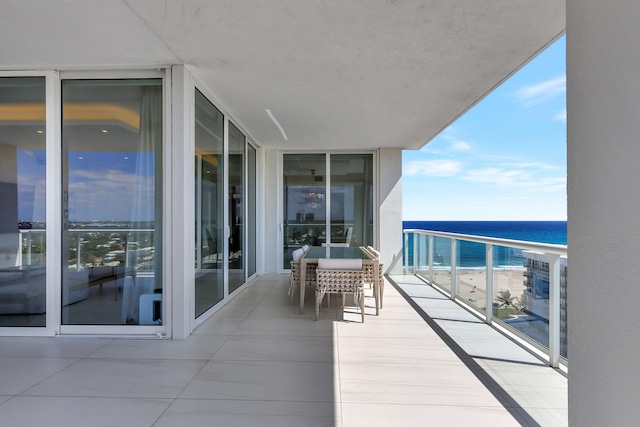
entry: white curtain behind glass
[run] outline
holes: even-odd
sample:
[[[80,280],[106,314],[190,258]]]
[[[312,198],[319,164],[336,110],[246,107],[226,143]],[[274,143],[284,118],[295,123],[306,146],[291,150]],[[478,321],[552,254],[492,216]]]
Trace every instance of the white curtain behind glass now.
[[[156,206],[156,177],[158,173],[156,161],[162,144],[162,86],[142,86],[141,91],[140,123],[133,193],[131,216],[130,220],[132,231],[129,235],[127,266],[133,280],[125,287],[124,292],[129,293],[123,299],[123,323],[134,324],[139,323],[139,304],[140,296],[144,294],[152,294],[156,288],[161,288],[160,277],[155,273],[159,270],[160,260],[160,252],[155,250],[159,244],[155,230],[159,230],[158,218]]]

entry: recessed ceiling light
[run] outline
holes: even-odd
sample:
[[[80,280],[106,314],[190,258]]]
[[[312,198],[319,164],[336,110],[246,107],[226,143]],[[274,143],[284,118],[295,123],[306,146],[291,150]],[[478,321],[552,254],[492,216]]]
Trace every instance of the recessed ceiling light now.
[[[102,129],[101,132],[104,133],[108,133],[108,130],[106,129]]]
[[[127,156],[125,156],[124,159],[127,160],[130,158]]]
[[[35,133],[42,134],[44,133],[44,130],[39,129],[35,131],[37,132]]]
[[[78,157],[79,160],[83,160],[83,157],[79,156],[81,157]]]

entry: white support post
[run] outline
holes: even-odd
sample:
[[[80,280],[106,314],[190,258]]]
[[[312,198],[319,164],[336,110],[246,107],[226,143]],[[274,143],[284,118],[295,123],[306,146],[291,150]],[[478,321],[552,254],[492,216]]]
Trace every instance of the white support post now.
[[[493,310],[493,245],[487,243],[486,248],[486,314],[486,324],[492,324]]]
[[[76,271],[80,271],[81,263],[81,233],[78,232],[76,235],[76,245],[77,243],[76,250]]]
[[[32,265],[32,231],[28,231],[26,234],[27,253],[27,257],[26,264],[28,265]],[[22,250],[22,240],[20,243],[20,247]],[[21,236],[22,238],[22,233]]]
[[[451,239],[451,263],[450,261],[451,267],[451,299],[454,301],[457,293],[457,239]]]
[[[432,235],[428,235],[428,262],[429,278],[429,282],[432,286],[433,284],[433,275],[434,277],[433,270],[433,243],[434,238]]]
[[[406,274],[409,270],[408,265],[409,267],[409,259],[408,257],[409,253],[408,251],[409,233],[404,232],[404,244],[403,248],[404,254],[404,259],[403,272]]]
[[[417,275],[418,269],[418,265],[419,261],[418,258],[418,254],[419,238],[420,235],[414,231],[413,236],[413,273]]]
[[[549,254],[549,291],[550,295],[549,308],[549,365],[555,368],[559,368],[560,350],[560,258],[559,254]]]

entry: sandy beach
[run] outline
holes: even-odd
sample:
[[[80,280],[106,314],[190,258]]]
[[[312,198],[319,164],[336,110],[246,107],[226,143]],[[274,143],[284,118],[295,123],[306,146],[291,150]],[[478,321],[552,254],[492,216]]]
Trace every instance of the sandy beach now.
[[[458,296],[471,302],[477,306],[483,308],[485,307],[486,289],[486,270],[482,269],[457,269]],[[499,290],[508,289],[513,297],[519,298],[526,289],[524,283],[526,279],[523,274],[526,270],[522,268],[516,268],[512,269],[504,269],[494,270],[493,274],[494,284],[494,296]],[[451,279],[451,273],[446,270],[434,272],[434,281],[445,288],[450,289]]]

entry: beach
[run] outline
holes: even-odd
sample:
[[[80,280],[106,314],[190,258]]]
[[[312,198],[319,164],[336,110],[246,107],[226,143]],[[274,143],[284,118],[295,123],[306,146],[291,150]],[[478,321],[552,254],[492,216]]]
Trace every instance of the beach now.
[[[478,307],[482,308],[486,307],[486,269],[478,268],[459,268],[457,271],[457,293],[460,298],[471,302]],[[494,269],[493,273],[494,287],[494,297],[501,290],[508,289],[513,297],[519,298],[527,288],[524,286],[525,278],[523,274],[526,270],[520,266],[512,268]],[[451,286],[451,274],[449,270],[434,270],[434,282],[448,290]]]

